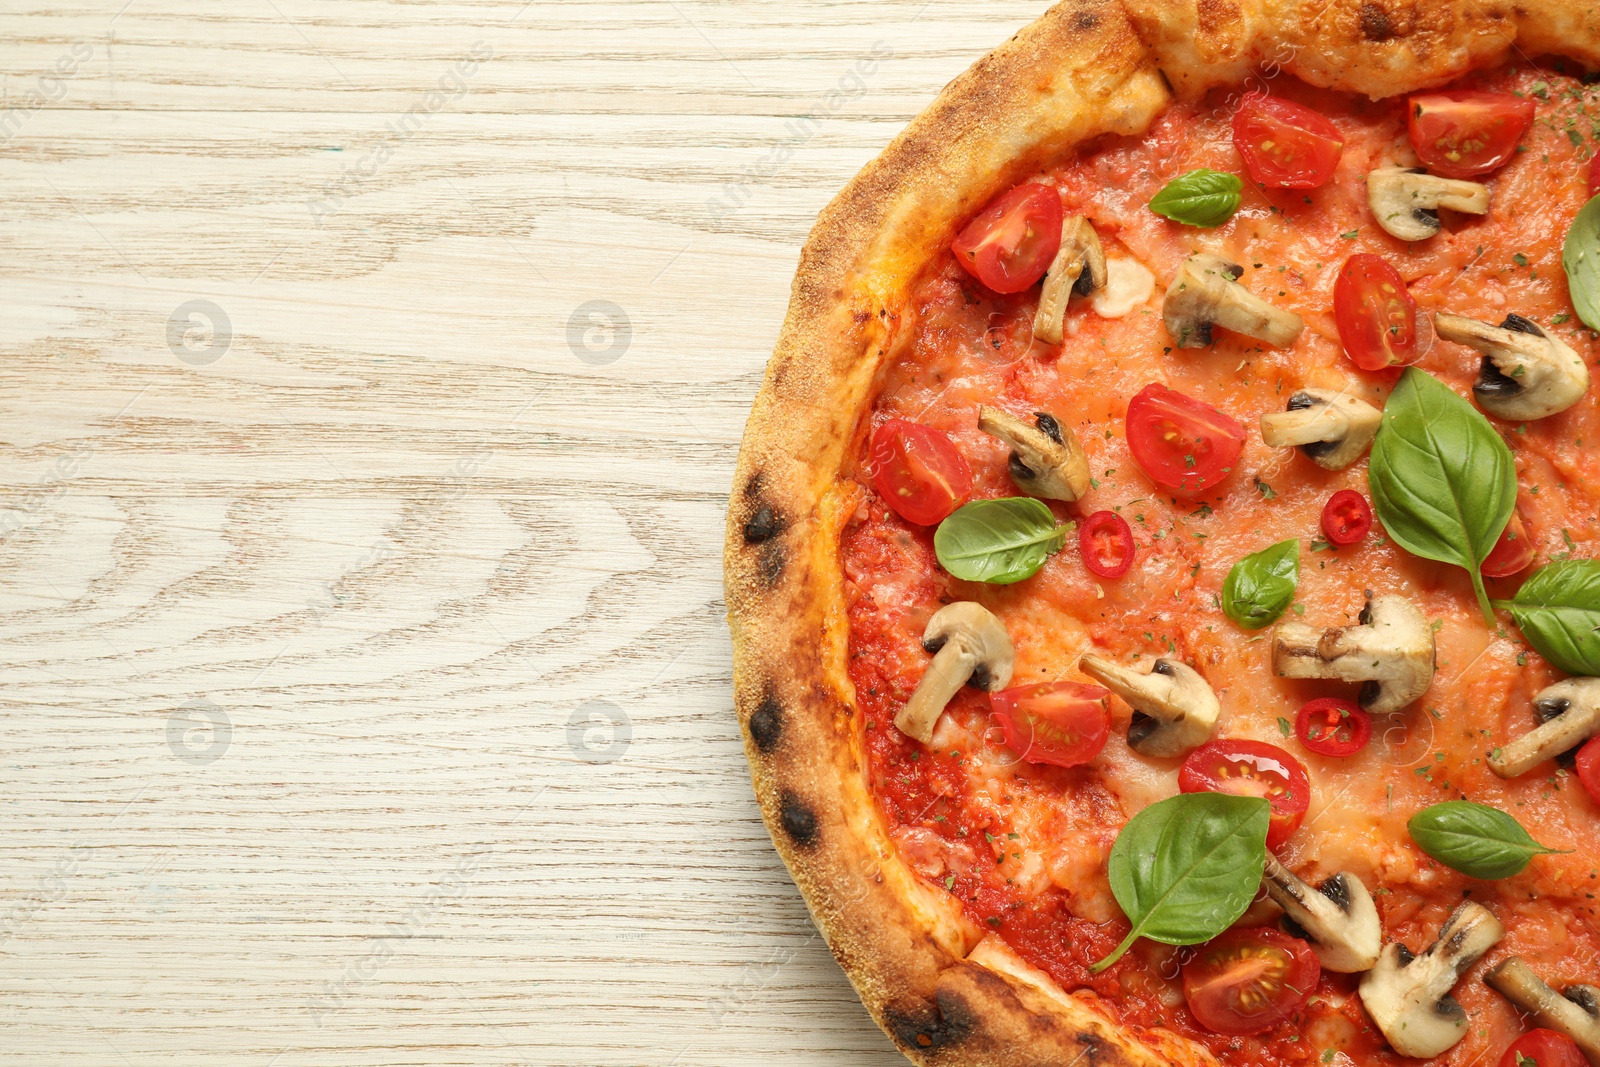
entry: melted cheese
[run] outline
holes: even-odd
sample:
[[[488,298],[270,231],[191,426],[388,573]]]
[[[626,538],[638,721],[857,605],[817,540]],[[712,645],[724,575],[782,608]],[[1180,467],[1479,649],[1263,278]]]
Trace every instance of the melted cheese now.
[[[1090,295],[1090,304],[1095,313],[1103,318],[1114,319],[1123,317],[1149,301],[1154,291],[1155,275],[1136,259],[1116,257],[1107,259],[1108,280],[1106,286]]]

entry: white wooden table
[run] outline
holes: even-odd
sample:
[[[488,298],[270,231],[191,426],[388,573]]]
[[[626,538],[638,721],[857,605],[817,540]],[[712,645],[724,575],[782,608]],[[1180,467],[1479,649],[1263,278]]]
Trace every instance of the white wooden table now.
[[[784,308],[794,259],[817,209],[952,76],[1043,8],[1039,0],[874,0],[563,2],[508,0],[13,0],[4,5],[0,167],[0,1060],[30,1065],[530,1065],[891,1064],[898,1062],[825,950],[758,821],[733,716],[719,559],[723,512],[741,427]]]

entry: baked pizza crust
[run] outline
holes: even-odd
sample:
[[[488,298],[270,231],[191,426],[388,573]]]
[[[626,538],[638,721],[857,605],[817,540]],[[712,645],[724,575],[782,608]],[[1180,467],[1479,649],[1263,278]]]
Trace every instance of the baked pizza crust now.
[[[1554,53],[1600,68],[1600,17],[1575,0],[1519,5],[1482,0],[1179,0],[1065,0],[962,74],[825,208],[802,251],[786,319],[746,428],[731,497],[724,557],[736,704],[756,792],[769,832],[832,950],[873,1017],[910,1059],[919,1064],[1026,1067],[1082,1062],[1100,1067],[1215,1065],[1209,1051],[1165,1031],[1124,1034],[1091,1006],[1092,996],[1071,995],[968,921],[950,896],[925,882],[899,857],[869,789],[847,668],[848,623],[840,560],[840,533],[859,501],[859,487],[841,472],[860,447],[863,421],[882,373],[915,332],[908,295],[924,268],[969,215],[993,196],[1097,135],[1141,133],[1177,94],[1242,83],[1261,67],[1282,69],[1314,85],[1384,96],[1444,83],[1471,69]]]

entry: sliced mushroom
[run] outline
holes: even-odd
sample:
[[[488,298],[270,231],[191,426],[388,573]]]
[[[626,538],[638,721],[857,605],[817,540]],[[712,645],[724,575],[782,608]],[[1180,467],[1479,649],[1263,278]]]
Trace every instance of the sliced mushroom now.
[[[1488,412],[1506,420],[1523,421],[1546,417],[1571,407],[1585,395],[1590,383],[1590,374],[1581,357],[1565,343],[1549,335],[1535,323],[1519,315],[1509,313],[1499,327],[1461,316],[1442,313],[1435,316],[1435,327],[1439,337],[1474,348],[1484,356],[1473,391],[1475,399]]]
[[[1423,168],[1407,168],[1391,166],[1374,169],[1367,177],[1368,202],[1374,218],[1382,228],[1396,238],[1407,241],[1423,240],[1440,232],[1440,222],[1437,209],[1441,207],[1477,215],[1486,214],[1490,205],[1488,187],[1478,183],[1429,175]]]
[[[1573,749],[1600,731],[1600,678],[1567,679],[1543,689],[1533,700],[1534,713],[1541,724],[1531,731],[1491,751],[1488,758],[1489,767],[1502,778],[1514,778],[1527,772],[1540,763]]]
[[[1505,932],[1500,922],[1482,906],[1470,900],[1459,905],[1441,929],[1435,942],[1421,955],[1413,955],[1405,945],[1392,942],[1383,949],[1376,964],[1363,977],[1358,989],[1362,1002],[1395,1051],[1409,1057],[1426,1058],[1438,1055],[1455,1045],[1468,1031],[1468,1019],[1464,1010],[1450,994],[1462,973],[1501,939]]]
[[[1062,344],[1064,318],[1071,295],[1087,296],[1106,286],[1108,276],[1106,260],[1097,234],[1091,223],[1084,217],[1070,217],[1064,221],[1059,249],[1046,274],[1033,326],[1033,337],[1049,344]]]
[[[1270,897],[1284,909],[1286,916],[1310,942],[1324,969],[1341,973],[1358,973],[1367,970],[1377,961],[1382,945],[1382,928],[1376,908],[1366,887],[1359,879],[1346,872],[1337,873],[1315,889],[1297,877],[1269,851],[1262,881]]]
[[[1380,410],[1352,396],[1326,389],[1306,388],[1292,394],[1284,412],[1261,415],[1260,423],[1263,442],[1272,447],[1298,447],[1313,463],[1330,470],[1340,470],[1355,462],[1366,450],[1374,438],[1381,420]]]
[[[1330,679],[1364,682],[1357,699],[1363,709],[1375,714],[1398,710],[1422,695],[1431,685],[1435,668],[1435,645],[1433,633],[1422,613],[1404,597],[1388,595],[1369,600],[1359,618],[1359,625],[1321,629],[1296,621],[1279,622],[1273,634],[1274,670],[1280,677]]]
[[[1600,1066],[1600,989],[1589,985],[1569,985],[1559,994],[1538,976],[1521,957],[1511,956],[1491,969],[1484,977],[1485,983],[1503,995],[1531,1018],[1534,1025],[1554,1030],[1572,1039],[1592,1064]]]
[[[1243,268],[1215,254],[1197,253],[1186,258],[1165,295],[1163,309],[1166,328],[1179,348],[1199,348],[1211,344],[1213,327],[1218,326],[1253,337],[1280,349],[1292,344],[1304,327],[1300,315],[1278,308],[1252,293],[1236,280],[1242,276]]]
[[[965,685],[992,692],[1005,688],[1011,677],[1014,659],[1014,647],[1001,621],[980,604],[962,600],[943,607],[930,618],[923,636],[924,649],[935,654],[908,703],[896,714],[895,725],[907,735],[925,743],[930,742],[936,722],[951,698]]]
[[[1034,426],[994,407],[979,406],[978,428],[1012,445],[1009,468],[1013,482],[1030,495],[1073,502],[1080,498],[1090,487],[1090,472],[1085,454],[1075,434],[1048,413],[1036,412]]]
[[[1128,746],[1141,753],[1155,757],[1176,757],[1205,742],[1212,734],[1220,709],[1218,699],[1208,683],[1198,672],[1183,663],[1164,659],[1156,659],[1147,673],[1122,667],[1099,655],[1088,653],[1081,657],[1078,667],[1124,699],[1135,711],[1127,733]]]

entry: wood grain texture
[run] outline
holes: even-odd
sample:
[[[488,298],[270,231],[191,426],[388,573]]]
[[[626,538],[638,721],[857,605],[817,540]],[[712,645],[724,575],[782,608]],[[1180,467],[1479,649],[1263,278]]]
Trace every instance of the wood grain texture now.
[[[0,1052],[25,1065],[743,1065],[762,1055],[833,1066],[896,1063],[816,934],[759,821],[732,713],[719,562],[723,513],[740,431],[784,308],[794,260],[817,209],[951,77],[1042,9],[1038,2],[937,0],[604,3],[114,0],[83,5],[9,4],[0,21],[8,64],[0,88],[0,271],[7,296],[0,337]]]

